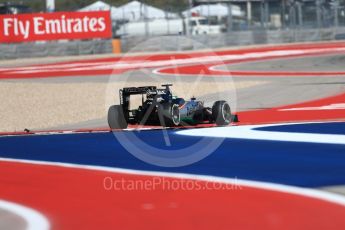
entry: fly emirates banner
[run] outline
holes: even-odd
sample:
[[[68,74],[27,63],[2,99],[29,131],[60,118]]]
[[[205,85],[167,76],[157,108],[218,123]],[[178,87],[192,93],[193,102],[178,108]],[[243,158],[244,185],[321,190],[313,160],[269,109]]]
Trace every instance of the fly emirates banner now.
[[[4,15],[0,16],[0,42],[7,43],[48,40],[71,39],[81,39],[104,38],[111,38],[112,34],[111,26],[110,11],[98,11],[96,12],[68,12],[48,13],[30,14]]]

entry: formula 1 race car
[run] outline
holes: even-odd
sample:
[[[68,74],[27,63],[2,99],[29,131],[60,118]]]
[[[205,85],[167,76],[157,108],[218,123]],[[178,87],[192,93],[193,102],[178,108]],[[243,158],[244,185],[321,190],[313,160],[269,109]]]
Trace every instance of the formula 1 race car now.
[[[220,126],[228,125],[231,122],[232,118],[230,106],[225,100],[217,101],[213,104],[212,108],[204,107],[204,103],[193,98],[189,101],[186,101],[182,98],[173,96],[170,87],[173,84],[164,84],[162,89],[158,89],[156,86],[134,87],[119,89],[120,105],[111,105],[108,111],[108,124],[111,129],[123,129],[127,128],[128,124],[155,125],[160,125],[164,127],[173,127],[181,125],[194,125],[204,123],[214,123]],[[130,97],[133,95],[141,95],[141,105],[136,109],[130,110]]]

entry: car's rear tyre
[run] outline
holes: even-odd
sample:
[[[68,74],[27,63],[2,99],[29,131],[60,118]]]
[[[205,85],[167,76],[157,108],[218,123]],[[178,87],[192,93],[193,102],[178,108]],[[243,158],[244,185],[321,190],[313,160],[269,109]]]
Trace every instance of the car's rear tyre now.
[[[176,104],[165,103],[159,106],[158,114],[161,125],[165,127],[170,127],[179,126],[180,124],[180,113],[179,106]],[[163,117],[163,121],[162,119]]]
[[[219,126],[223,126],[228,125],[231,121],[231,112],[230,105],[225,101],[217,101],[213,104],[212,109],[212,118],[215,123]]]
[[[121,105],[113,105],[109,107],[108,114],[108,124],[111,129],[123,129],[127,128],[128,125],[124,116],[123,109]]]

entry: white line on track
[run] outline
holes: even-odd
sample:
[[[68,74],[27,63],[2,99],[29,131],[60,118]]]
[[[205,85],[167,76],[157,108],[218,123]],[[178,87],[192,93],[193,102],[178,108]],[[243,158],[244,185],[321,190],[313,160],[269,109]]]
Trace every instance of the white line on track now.
[[[250,125],[242,126],[222,127],[218,127],[198,129],[192,129],[177,131],[176,134],[183,135],[194,136],[211,137],[230,138],[241,139],[260,140],[277,141],[300,142],[314,143],[329,144],[340,144],[345,145],[345,135],[333,134],[325,134],[303,133],[279,131],[272,131],[254,130],[257,128],[261,128],[277,126],[303,124],[311,124],[310,122],[308,123],[285,123],[265,125]]]
[[[165,67],[177,65],[194,64],[218,62],[237,60],[244,60],[252,58],[281,57],[295,55],[314,54],[345,51],[345,47],[337,47],[333,48],[318,48],[302,50],[298,49],[252,52],[241,54],[210,55],[206,56],[185,58],[180,59],[156,60],[127,61],[115,61],[114,63],[110,62],[91,62],[69,63],[36,66],[32,66],[0,69],[0,72],[6,72],[12,74],[45,73],[43,72],[59,71],[63,72],[67,71],[96,70],[103,70],[137,68],[144,68]],[[158,69],[153,72],[161,74]],[[213,67],[209,68],[213,70]]]
[[[215,62],[220,62],[240,60],[244,60],[255,58],[280,58],[292,56],[297,55],[312,55],[310,54],[318,55],[327,53],[338,52],[345,52],[345,47],[338,47],[336,48],[324,48],[314,49],[300,50],[296,49],[288,50],[264,51],[258,52],[253,52],[241,54],[234,54],[214,56],[209,56],[198,58],[198,62],[194,63],[194,61],[190,59],[182,60],[182,63],[174,63],[176,64],[205,64]],[[223,66],[227,63],[218,64],[208,67],[209,70],[218,72],[217,76],[229,76],[228,70],[218,69]],[[178,73],[166,73],[160,72],[166,69],[170,69],[171,67],[164,66],[166,67],[161,67],[154,70],[153,71],[154,74],[165,75],[178,75]],[[194,74],[182,73],[179,75],[196,75]]]
[[[291,108],[283,109],[279,109],[279,111],[307,111],[324,110],[345,110],[345,103],[332,103],[334,104],[330,104],[321,106],[303,107]]]
[[[266,182],[262,182],[238,179],[236,178],[234,179],[221,177],[202,175],[197,175],[181,173],[159,172],[127,169],[98,166],[85,165],[66,163],[53,162],[39,161],[18,159],[4,158],[0,158],[0,161],[29,164],[40,165],[53,166],[57,167],[70,168],[101,171],[113,173],[127,174],[132,175],[145,176],[168,177],[166,178],[186,179],[197,180],[201,181],[222,183],[227,184],[234,185],[234,184],[245,187],[249,187],[291,194],[324,201],[344,206],[345,208],[345,197],[327,192],[315,190],[313,189],[303,188],[287,185],[277,184]]]
[[[8,211],[23,218],[26,222],[27,226],[26,230],[46,230],[50,229],[50,225],[48,220],[40,213],[30,208],[4,200],[0,200],[0,208],[6,211]]]
[[[288,57],[292,55],[308,55],[313,54],[318,55],[322,55],[326,53],[326,54],[330,52],[341,52],[345,51],[345,48],[341,47],[337,47],[339,48],[322,49],[299,50],[276,51],[270,51],[270,55],[264,55],[256,57],[257,56],[251,55],[247,58],[256,58],[275,57],[280,58],[284,57]],[[220,68],[224,66],[224,64],[219,64],[221,65],[215,65],[210,67],[209,70],[214,71],[218,71],[218,73],[224,72],[222,73],[227,74],[228,74],[228,70]]]

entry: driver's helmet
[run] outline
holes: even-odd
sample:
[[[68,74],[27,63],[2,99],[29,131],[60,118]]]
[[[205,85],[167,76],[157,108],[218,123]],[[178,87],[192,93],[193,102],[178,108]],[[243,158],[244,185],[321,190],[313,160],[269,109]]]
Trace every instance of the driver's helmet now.
[[[177,103],[179,107],[183,106],[185,104],[185,100],[182,98],[173,97],[173,101],[176,105]]]

